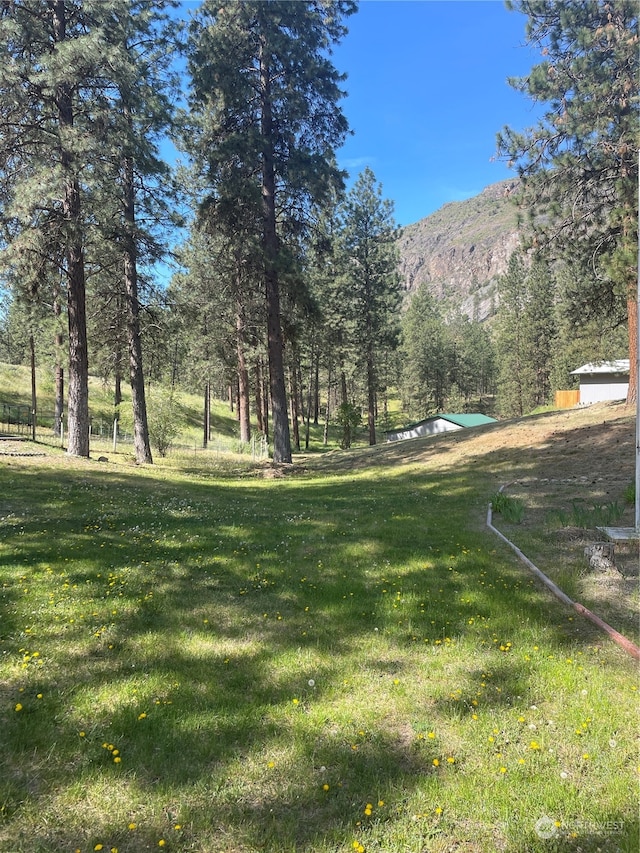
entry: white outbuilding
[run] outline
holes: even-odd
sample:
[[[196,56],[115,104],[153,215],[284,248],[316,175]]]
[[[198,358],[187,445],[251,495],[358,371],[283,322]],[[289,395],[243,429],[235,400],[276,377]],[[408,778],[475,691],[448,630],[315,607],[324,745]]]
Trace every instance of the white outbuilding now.
[[[467,414],[440,414],[432,416],[421,421],[407,426],[398,430],[390,431],[385,433],[387,442],[403,440],[420,437],[435,435],[445,432],[466,429],[496,423],[495,419],[479,413],[469,413]]]
[[[573,371],[571,375],[578,376],[580,383],[580,405],[587,405],[598,402],[626,399],[629,385],[630,364],[629,359],[619,359],[617,360],[586,364]]]

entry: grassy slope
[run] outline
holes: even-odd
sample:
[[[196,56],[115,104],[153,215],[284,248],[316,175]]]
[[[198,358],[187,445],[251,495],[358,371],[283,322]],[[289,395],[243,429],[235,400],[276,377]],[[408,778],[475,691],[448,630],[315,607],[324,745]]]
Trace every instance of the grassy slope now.
[[[89,405],[94,435],[103,437],[103,442],[94,436],[93,445],[97,453],[108,451],[110,447],[114,412],[113,407],[113,389],[94,376],[89,379]],[[203,440],[203,399],[198,395],[176,391],[176,418],[179,430],[173,444],[181,447],[201,448]],[[0,362],[0,402],[27,407],[22,414],[25,419],[31,407],[30,372],[28,366],[12,365]],[[37,370],[38,437],[39,441],[51,441],[55,394],[52,378],[45,370]],[[211,429],[213,446],[218,439],[226,446],[239,437],[239,427],[235,411],[231,412],[228,403],[213,399],[211,403]],[[324,424],[311,427],[311,449],[319,452],[340,447],[341,431],[337,425],[330,424],[327,447],[323,443]],[[129,389],[124,382],[120,418],[120,431],[132,434],[131,394]],[[392,400],[388,402],[387,423],[380,422],[377,426],[379,430],[398,428],[406,422],[406,418],[399,410],[399,401]],[[146,392],[151,403],[155,395],[161,395],[164,389],[152,385]],[[361,428],[354,444],[366,442],[366,425]],[[126,444],[121,444],[122,453],[127,453]],[[303,425],[301,424],[301,442],[304,443]]]
[[[177,416],[181,432],[175,441],[189,445],[202,445],[202,417],[203,401],[196,395],[178,392],[177,397]],[[31,407],[29,367],[0,363],[0,402]],[[94,431],[102,431],[106,438],[111,434],[113,420],[113,388],[104,384],[97,377],[89,377],[89,407]],[[50,430],[54,408],[55,392],[50,374],[40,369],[37,373],[37,395],[39,434],[40,440],[47,440]],[[220,401],[212,401],[211,424],[213,433],[225,437],[235,437],[238,433],[237,422],[227,405]],[[123,401],[121,405],[121,430],[130,432],[132,428],[131,401],[130,389],[123,383]],[[163,390],[153,386],[146,391],[150,398]]]
[[[505,429],[502,449],[483,455],[481,436],[453,436],[308,460],[284,478],[232,473],[208,458],[145,469],[68,459],[52,451],[41,457],[0,457],[0,557],[2,572],[0,640],[0,851],[22,853],[105,849],[128,853],[160,849],[205,853],[383,851],[637,850],[637,671],[633,660],[540,589],[484,526],[487,497],[522,454]]]

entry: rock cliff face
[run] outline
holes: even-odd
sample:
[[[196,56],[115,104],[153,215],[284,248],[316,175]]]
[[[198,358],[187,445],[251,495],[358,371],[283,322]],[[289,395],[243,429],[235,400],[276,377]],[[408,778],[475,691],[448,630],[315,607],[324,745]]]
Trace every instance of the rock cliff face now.
[[[466,201],[449,203],[428,217],[405,228],[399,242],[401,275],[408,298],[425,281],[435,297],[443,301],[446,310],[460,310],[472,319],[485,320],[492,316],[496,309],[496,278],[506,272],[510,255],[518,246],[517,208],[510,197],[517,185],[516,180],[490,185],[479,195]]]

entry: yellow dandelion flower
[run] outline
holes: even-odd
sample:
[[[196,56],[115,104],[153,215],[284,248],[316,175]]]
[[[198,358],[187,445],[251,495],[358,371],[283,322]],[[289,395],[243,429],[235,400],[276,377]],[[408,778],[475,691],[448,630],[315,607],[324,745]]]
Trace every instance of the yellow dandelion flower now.
[[[499,771],[502,775],[503,774],[507,773],[507,768],[503,766],[501,766]]]
[[[439,759],[435,758],[432,763],[434,765],[432,766],[438,767],[440,763]]]
[[[378,803],[378,807],[382,808],[383,806],[384,808],[385,802],[383,800],[379,800]]]
[[[435,733],[432,731],[428,733],[427,737],[431,739],[434,739],[435,737]]]
[[[118,756],[113,759],[114,763],[121,763],[121,759],[122,760],[120,756]]]
[[[103,850],[103,846],[102,844],[98,844],[94,846],[94,851],[99,851]]]
[[[182,826],[180,824],[176,824],[174,827],[174,830],[178,831],[182,829]]]
[[[164,839],[160,839],[158,842],[158,846],[163,847],[166,845],[166,841]]]
[[[18,712],[22,711],[23,710],[23,706],[21,703],[17,703],[15,706],[15,711]]]
[[[529,747],[532,750],[540,750],[541,748],[539,744],[535,741],[531,741]]]
[[[323,791],[327,791],[331,788],[330,787],[329,785],[325,783],[322,787]]]
[[[447,763],[451,764],[455,763],[455,758],[450,756],[451,757],[447,757]]]
[[[437,806],[435,810],[435,814],[439,816],[440,815],[441,815],[443,811],[442,807]]]
[[[130,824],[129,822],[128,829],[131,831],[135,831],[137,828],[137,824],[133,822],[131,822]]]

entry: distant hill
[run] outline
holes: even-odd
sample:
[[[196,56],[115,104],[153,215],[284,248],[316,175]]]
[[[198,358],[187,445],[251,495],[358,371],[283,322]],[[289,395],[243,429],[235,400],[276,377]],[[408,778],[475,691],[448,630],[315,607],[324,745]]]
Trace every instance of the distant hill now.
[[[416,291],[423,282],[427,283],[436,297],[444,301],[447,308],[458,308],[472,319],[484,320],[492,316],[496,311],[495,279],[506,272],[510,255],[518,245],[517,209],[511,197],[517,186],[517,180],[509,180],[489,186],[477,196],[464,201],[448,203],[431,215],[405,228],[399,242],[403,285],[408,295]]]

